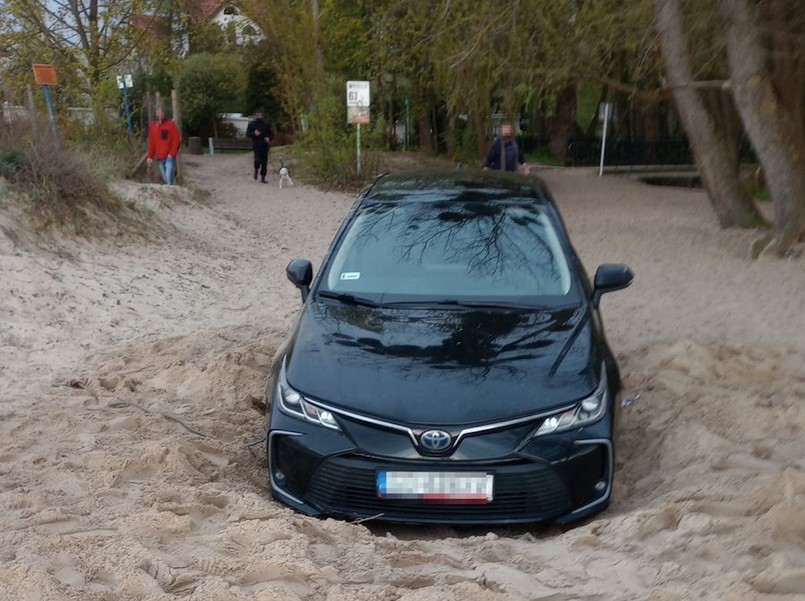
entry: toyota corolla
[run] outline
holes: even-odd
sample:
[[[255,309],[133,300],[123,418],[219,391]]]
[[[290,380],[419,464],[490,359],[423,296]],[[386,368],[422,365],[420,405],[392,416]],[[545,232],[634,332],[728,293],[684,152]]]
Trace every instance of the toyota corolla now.
[[[591,282],[570,242],[563,221],[544,184],[535,177],[489,172],[452,171],[404,173],[381,176],[360,195],[337,233],[314,279],[311,262],[299,259],[290,262],[286,275],[301,292],[303,305],[292,333],[277,353],[269,377],[266,396],[269,423],[267,445],[270,490],[274,498],[308,515],[425,523],[494,524],[577,520],[607,508],[612,494],[615,426],[621,382],[617,364],[605,337],[598,307],[602,294],[629,286],[633,273],[623,264],[601,264]]]

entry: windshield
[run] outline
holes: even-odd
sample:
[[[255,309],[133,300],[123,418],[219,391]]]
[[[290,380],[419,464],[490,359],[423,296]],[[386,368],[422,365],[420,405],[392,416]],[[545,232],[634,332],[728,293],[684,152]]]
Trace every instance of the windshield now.
[[[355,218],[329,263],[319,289],[382,302],[479,300],[538,303],[571,300],[572,278],[565,254],[556,231],[544,208],[532,201],[450,202],[381,203],[365,207]]]

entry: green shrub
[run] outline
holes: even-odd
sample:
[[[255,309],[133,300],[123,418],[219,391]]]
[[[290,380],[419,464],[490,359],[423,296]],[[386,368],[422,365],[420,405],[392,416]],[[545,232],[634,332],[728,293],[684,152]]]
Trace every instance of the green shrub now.
[[[69,149],[60,151],[53,146],[39,147],[31,143],[26,150],[26,159],[22,165],[16,179],[17,183],[25,184],[32,208],[44,226],[72,223],[80,228],[90,211],[108,212],[119,208],[120,202],[112,196],[105,183],[91,168],[87,160]]]
[[[183,64],[181,72],[178,77],[178,89],[181,98],[183,123],[189,135],[203,135],[215,123],[219,113],[236,110],[243,104],[242,98],[245,85],[245,78],[243,66],[239,57],[231,54],[204,54],[191,55]]]
[[[76,118],[63,120],[60,130],[62,140],[81,155],[87,156],[94,172],[106,180],[124,177],[134,158],[143,152],[138,141],[134,136],[129,135],[125,117],[99,107],[94,110],[91,120]]]
[[[3,173],[8,182],[8,187],[16,192],[26,203],[29,211],[40,226],[47,227],[54,226],[71,228],[82,233],[100,213],[118,214],[123,205],[109,190],[104,180],[99,174],[92,158],[66,146],[57,144],[49,133],[42,135],[32,135],[29,123],[17,123],[0,141],[3,150],[0,154],[0,164],[12,167]],[[46,124],[39,124],[39,132],[47,132]]]
[[[460,161],[468,165],[477,165],[484,158],[478,156],[477,139],[475,129],[472,123],[459,120],[455,129],[453,150],[451,158],[456,161]]]
[[[24,153],[17,149],[9,148],[0,148],[0,176],[11,178],[17,173],[25,158]]]
[[[315,110],[306,114],[304,120],[306,126],[299,140],[299,147],[304,159],[301,166],[304,174],[318,182],[332,187],[352,188],[360,186],[366,181],[377,174],[379,163],[378,150],[383,149],[385,124],[382,116],[374,117],[372,122],[361,126],[361,148],[362,168],[359,174],[357,170],[357,127],[346,123],[347,117],[343,94],[343,82],[337,82],[338,86],[323,87],[319,93]]]
[[[287,118],[278,99],[274,95],[273,91],[279,84],[279,80],[274,70],[262,63],[254,63],[249,66],[244,93],[244,113],[250,115],[257,111],[261,112],[275,125],[286,122]]]

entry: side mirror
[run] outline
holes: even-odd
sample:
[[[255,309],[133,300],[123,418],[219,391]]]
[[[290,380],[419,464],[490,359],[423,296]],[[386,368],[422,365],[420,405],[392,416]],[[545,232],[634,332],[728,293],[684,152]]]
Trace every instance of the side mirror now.
[[[308,296],[310,289],[310,285],[313,278],[313,271],[311,262],[303,259],[295,259],[290,262],[286,268],[286,274],[289,280],[301,291],[302,301],[305,302]]]
[[[634,275],[630,268],[623,264],[603,264],[597,269],[594,280],[594,288],[592,298],[593,305],[597,308],[599,304],[601,296],[605,293],[623,289],[629,286],[633,282]]]

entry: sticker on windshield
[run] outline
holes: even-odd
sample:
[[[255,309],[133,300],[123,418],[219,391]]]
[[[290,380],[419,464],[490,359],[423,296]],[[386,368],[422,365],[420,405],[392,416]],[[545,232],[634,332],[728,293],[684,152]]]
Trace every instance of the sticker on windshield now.
[[[356,280],[360,279],[361,272],[344,272],[340,274],[340,280]]]

